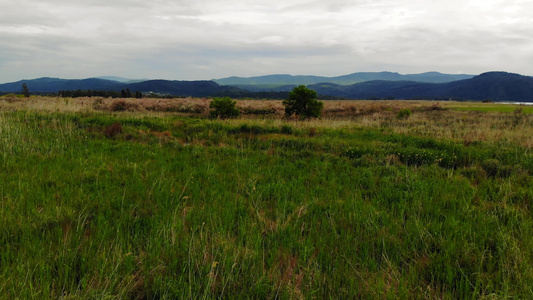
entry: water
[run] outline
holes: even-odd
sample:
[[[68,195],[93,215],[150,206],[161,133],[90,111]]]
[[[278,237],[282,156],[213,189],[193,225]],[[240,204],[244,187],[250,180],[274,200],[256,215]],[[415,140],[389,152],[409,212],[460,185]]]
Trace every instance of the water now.
[[[495,102],[498,104],[506,104],[521,105],[533,105],[533,102]]]

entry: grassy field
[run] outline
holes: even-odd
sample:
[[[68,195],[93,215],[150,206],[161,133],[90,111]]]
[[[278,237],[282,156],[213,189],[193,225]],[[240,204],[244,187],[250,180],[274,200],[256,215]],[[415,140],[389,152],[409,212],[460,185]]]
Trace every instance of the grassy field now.
[[[208,99],[142,100],[34,97],[27,99],[0,97],[0,299],[161,298],[382,299],[530,298],[533,294],[533,188],[533,116],[523,110],[508,113],[459,110],[444,103],[405,101],[374,102],[354,101],[326,101],[323,119],[309,121],[283,120],[280,101],[238,101],[243,117],[232,120],[208,120]],[[410,109],[413,115],[400,119],[400,109]]]
[[[464,103],[460,102],[449,102],[451,103],[444,102],[446,107],[455,109],[460,110],[474,111],[489,112],[497,112],[516,113],[533,114],[533,105],[522,105],[512,104],[490,103],[474,103],[468,102]]]

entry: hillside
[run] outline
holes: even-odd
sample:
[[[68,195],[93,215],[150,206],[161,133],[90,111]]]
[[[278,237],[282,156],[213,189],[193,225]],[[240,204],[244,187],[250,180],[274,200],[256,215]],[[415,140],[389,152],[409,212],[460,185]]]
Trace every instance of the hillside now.
[[[435,86],[431,91],[434,95],[442,97],[458,97],[466,99],[480,100],[489,99],[500,101],[508,100],[517,101],[533,102],[533,77],[510,73],[502,72],[488,72],[475,77],[471,79],[454,82]]]
[[[382,72],[380,76],[389,78],[389,80],[373,80],[347,85],[329,82],[321,82],[309,84],[309,88],[316,90],[318,94],[324,97],[341,97],[349,99],[388,98],[403,99],[437,99],[480,100],[533,102],[533,77],[503,72],[489,72],[467,79],[443,83],[435,83],[421,82],[413,78],[420,75],[400,75],[396,73]],[[279,77],[296,80],[297,76],[283,75],[266,76],[272,82],[259,85],[222,85],[213,81],[183,81],[153,80],[131,83],[122,83],[117,81],[93,78],[76,80],[72,80],[53,78],[42,78],[30,80],[23,80],[11,83],[0,84],[0,93],[16,93],[20,92],[22,84],[26,83],[32,93],[44,93],[57,92],[61,90],[89,90],[118,91],[128,88],[131,92],[140,91],[145,93],[150,92],[180,96],[209,97],[228,96],[238,98],[246,97],[283,99],[296,84],[290,84],[278,87],[276,92],[274,81]],[[431,75],[437,78],[445,74],[431,73],[424,73],[426,77]],[[315,76],[309,76],[308,81],[315,81],[323,78]],[[369,79],[379,73],[366,73]],[[392,80],[395,78],[411,78],[411,80]],[[358,73],[360,77],[364,73]],[[264,92],[271,90],[275,92]]]
[[[309,88],[316,90],[321,95],[325,95],[355,99],[366,99],[374,97],[382,98],[389,97],[393,97],[397,99],[425,99],[446,98],[472,100],[481,100],[490,99],[494,101],[510,101],[533,102],[533,78],[528,76],[503,72],[488,72],[472,78],[448,83],[434,84],[436,83],[425,83],[410,81],[370,81],[347,86],[325,83],[309,85]]]
[[[223,87],[212,81],[179,81],[157,80],[150,80],[137,83],[127,84],[124,88],[128,88],[132,91],[153,92],[158,93],[185,96],[204,97],[221,94],[229,94],[233,92],[239,92],[240,90],[234,87]]]
[[[153,80],[131,83],[126,83],[110,80],[95,78],[77,80],[53,78],[49,78],[45,77],[31,80],[23,80],[11,83],[0,84],[0,92],[7,93],[16,93],[20,92],[22,84],[25,82],[32,93],[55,93],[62,90],[90,90],[113,91],[119,91],[123,89],[129,89],[133,92],[140,91],[145,93],[150,92],[180,96],[189,96],[200,97],[224,95],[237,95],[249,93],[249,92],[235,87],[225,86],[221,86],[212,81],[183,81]]]
[[[490,99],[496,101],[512,101],[533,102],[533,78],[517,74],[502,72],[488,72],[470,79],[441,84],[420,84],[399,88],[391,91],[398,98],[428,97],[435,98],[454,98],[474,100],[481,100]]]
[[[44,77],[42,78],[27,80],[22,80],[10,83],[0,84],[0,92],[20,92],[23,83],[27,84],[31,92],[56,92],[60,90],[75,90],[79,89],[84,90],[120,90],[123,85],[125,84],[115,81],[96,78],[82,79],[64,79]]]
[[[394,81],[374,80],[351,85],[342,85],[330,83],[322,83],[310,85],[308,87],[314,90],[320,95],[324,95],[354,99],[366,99],[374,97],[378,97],[382,98],[391,96],[396,97],[393,90],[421,84],[413,81]]]

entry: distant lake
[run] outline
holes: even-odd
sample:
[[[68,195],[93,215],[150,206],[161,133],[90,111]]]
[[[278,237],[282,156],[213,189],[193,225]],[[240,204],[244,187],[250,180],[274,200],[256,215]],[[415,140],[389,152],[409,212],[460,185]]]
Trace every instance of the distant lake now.
[[[504,104],[521,105],[533,105],[533,102],[495,102],[498,104]]]

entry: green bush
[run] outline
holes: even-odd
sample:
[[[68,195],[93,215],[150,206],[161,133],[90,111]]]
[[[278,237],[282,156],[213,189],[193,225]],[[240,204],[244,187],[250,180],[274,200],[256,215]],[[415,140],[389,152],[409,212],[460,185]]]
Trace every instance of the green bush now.
[[[413,110],[405,108],[407,109],[401,109],[397,114],[397,118],[400,119],[405,119],[411,116],[412,115],[412,111]]]
[[[292,134],[293,132],[293,128],[291,126],[287,125],[283,125],[281,128],[280,132],[283,134]]]
[[[300,117],[300,119],[316,118],[320,117],[322,112],[323,106],[323,102],[316,100],[317,95],[316,91],[309,89],[304,85],[299,86],[294,88],[289,94],[289,98],[283,101],[283,105],[285,106],[285,113],[286,117],[290,117],[294,114]]]
[[[113,111],[136,111],[140,110],[140,108],[139,104],[121,99],[122,100],[116,100],[111,104],[110,109]],[[67,99],[69,98],[64,98]]]
[[[213,118],[232,118],[236,117],[240,115],[240,111],[235,107],[236,103],[237,102],[228,97],[221,98],[214,98],[209,107],[215,110],[210,111],[210,116]]]

